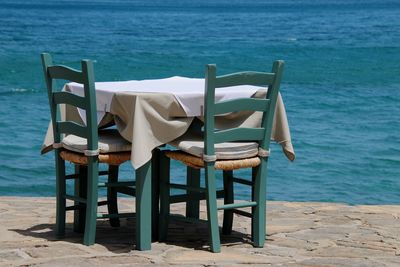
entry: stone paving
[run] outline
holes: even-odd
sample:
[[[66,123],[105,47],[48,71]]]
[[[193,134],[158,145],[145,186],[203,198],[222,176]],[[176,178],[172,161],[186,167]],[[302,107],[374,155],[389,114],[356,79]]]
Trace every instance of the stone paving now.
[[[222,252],[214,254],[208,251],[207,230],[205,223],[194,223],[173,222],[170,227],[170,233],[168,241],[164,243],[153,242],[151,251],[135,251],[134,219],[122,219],[120,228],[111,228],[106,220],[99,221],[96,244],[89,247],[82,245],[82,235],[72,231],[72,215],[69,211],[66,237],[60,241],[56,239],[53,232],[55,203],[54,198],[0,197],[0,266],[168,266],[172,265],[193,266],[374,266],[400,266],[400,206],[353,206],[331,203],[309,203],[279,202],[267,201],[267,234],[265,248],[253,248],[250,241],[250,219],[234,215],[234,232],[229,236],[221,236]],[[119,209],[128,211],[133,205],[132,199],[121,199]],[[184,205],[174,205],[172,211],[183,214]],[[205,219],[205,206],[202,202],[201,217]]]

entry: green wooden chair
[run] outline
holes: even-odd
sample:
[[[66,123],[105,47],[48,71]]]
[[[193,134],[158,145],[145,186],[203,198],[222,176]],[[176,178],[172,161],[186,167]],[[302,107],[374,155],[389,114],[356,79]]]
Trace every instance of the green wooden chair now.
[[[84,230],[84,245],[90,245],[95,242],[96,224],[96,218],[110,218],[111,226],[119,226],[119,218],[132,216],[132,213],[119,214],[117,204],[117,192],[124,193],[130,195],[135,195],[134,181],[118,182],[118,169],[120,164],[129,160],[131,152],[131,144],[120,136],[116,129],[98,130],[97,119],[93,64],[90,60],[81,60],[82,71],[75,70],[65,66],[53,65],[51,56],[45,52],[41,56],[45,80],[47,85],[51,116],[53,127],[56,175],[56,236],[64,236],[66,211],[75,210],[74,230],[80,231]],[[83,109],[86,113],[86,126],[60,117],[60,106],[64,104]],[[72,81],[84,85],[84,98],[68,92],[56,90],[55,81],[58,79]],[[67,179],[75,179],[75,191],[73,195],[66,193],[66,183]],[[98,187],[107,187],[107,201],[98,202]],[[76,165],[74,174],[66,175],[65,160]],[[107,205],[109,214],[97,214],[98,205]],[[98,171],[98,163],[104,163],[109,165],[108,171]],[[99,184],[99,175],[108,175],[108,182]],[[74,205],[66,207],[66,199],[74,201]]]
[[[186,217],[191,217],[189,221],[198,218],[198,203],[200,199],[206,199],[207,205],[207,218],[211,243],[211,251],[220,252],[220,242],[217,210],[224,210],[223,233],[228,234],[232,231],[232,222],[234,213],[252,218],[252,238],[254,246],[263,247],[265,240],[266,216],[266,187],[267,165],[273,118],[283,70],[284,61],[275,61],[271,73],[255,72],[244,72],[231,74],[223,76],[216,76],[216,65],[210,65],[206,67],[204,127],[204,134],[187,134],[170,144],[180,150],[167,150],[161,151],[160,166],[160,220],[159,237],[161,241],[166,239],[170,214],[170,203],[185,202],[190,206],[186,213]],[[215,116],[238,111],[256,111],[263,112],[261,126],[257,128],[234,128],[221,130],[215,129]],[[245,98],[215,103],[215,88],[246,85],[268,86],[268,91],[265,99],[251,98]],[[188,180],[186,185],[170,183],[170,158],[180,161],[188,166]],[[233,183],[238,183],[250,186],[252,191],[252,200],[245,202],[234,202]],[[251,179],[238,178],[233,175],[233,171],[242,168],[252,168],[252,175]],[[224,191],[216,191],[216,185],[215,170],[223,170]],[[170,188],[185,189],[187,194],[170,196]],[[205,188],[200,187],[199,177],[201,168],[205,168]],[[217,205],[217,197],[224,196],[224,205]],[[251,207],[251,212],[246,212],[238,208]]]

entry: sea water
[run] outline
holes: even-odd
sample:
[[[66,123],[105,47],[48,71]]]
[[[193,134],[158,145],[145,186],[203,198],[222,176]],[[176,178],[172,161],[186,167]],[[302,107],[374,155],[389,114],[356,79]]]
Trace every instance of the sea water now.
[[[206,63],[217,63],[219,74],[243,70],[270,71],[272,60],[285,59],[286,65],[281,91],[288,117],[296,158],[294,162],[287,161],[278,144],[272,144],[272,154],[268,165],[267,196],[269,200],[306,201],[328,201],[365,204],[400,203],[400,2],[383,0],[341,1],[284,0],[280,1],[242,0],[200,1],[178,0],[136,1],[94,0],[90,1],[0,0],[0,195],[55,196],[54,153],[40,155],[40,150],[49,120],[49,110],[40,61],[40,52],[50,52],[57,63],[79,67],[79,61],[84,58],[95,60],[95,74],[98,81],[162,78],[173,76],[204,77]],[[175,163],[172,170],[176,180],[185,181],[184,168]],[[133,178],[133,168],[128,164],[121,169],[121,177]],[[250,190],[243,186],[235,189],[240,198],[247,198]],[[245,170],[238,175],[248,175]]]

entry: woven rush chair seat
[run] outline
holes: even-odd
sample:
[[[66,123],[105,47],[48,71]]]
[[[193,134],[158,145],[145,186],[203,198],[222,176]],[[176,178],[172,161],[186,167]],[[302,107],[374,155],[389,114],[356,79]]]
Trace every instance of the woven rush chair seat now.
[[[115,153],[99,154],[98,157],[99,163],[105,163],[111,165],[120,165],[125,162],[130,160],[131,153],[130,151],[128,152],[121,152]],[[72,163],[82,165],[88,165],[88,157],[82,154],[81,154],[64,149],[60,152],[60,154],[61,158]]]
[[[251,168],[259,166],[261,162],[260,158],[256,156],[256,157],[247,158],[243,159],[223,160],[219,160],[215,161],[214,169],[218,170],[225,170],[223,171],[235,170],[245,168]],[[166,151],[165,156],[169,157],[169,158],[180,161],[186,165],[193,168],[197,169],[201,169],[205,167],[204,165],[204,161],[202,158],[180,151]]]

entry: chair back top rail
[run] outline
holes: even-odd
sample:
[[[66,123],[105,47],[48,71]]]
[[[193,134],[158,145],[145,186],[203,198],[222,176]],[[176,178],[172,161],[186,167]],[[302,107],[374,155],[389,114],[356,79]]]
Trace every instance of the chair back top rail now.
[[[72,81],[77,83],[84,84],[85,82],[85,78],[82,72],[63,65],[57,65],[53,66],[49,66],[48,69],[48,73],[51,79],[62,79]],[[89,61],[87,60],[82,60],[87,62]]]
[[[220,76],[216,76],[216,65],[212,64],[206,66],[205,98],[204,119],[205,123],[204,128],[205,136],[204,141],[205,155],[214,155],[214,144],[219,143],[233,141],[257,141],[262,149],[268,150],[270,142],[273,118],[283,70],[284,62],[280,60],[273,62],[272,70],[270,73],[249,71],[236,73]],[[239,111],[258,111],[263,112],[261,126],[258,128],[235,128],[220,130],[216,130],[214,120],[216,115],[219,115]],[[268,89],[265,99],[247,98],[243,98],[215,103],[215,89],[223,87],[238,86],[241,85],[250,85],[267,87]]]
[[[63,134],[73,134],[87,139],[87,150],[94,150],[98,149],[97,116],[96,109],[96,100],[94,80],[93,62],[89,60],[81,60],[81,71],[73,69],[69,67],[61,65],[54,65],[50,54],[42,52],[41,57],[44,75],[47,87],[48,97],[53,125],[54,143],[60,143]],[[86,113],[86,125],[81,125],[75,122],[63,120],[60,115],[60,105],[64,104],[69,105],[83,109]],[[69,92],[57,91],[55,80],[65,80],[83,84],[84,88],[84,96],[82,97]]]
[[[269,73],[249,71],[245,71],[247,72],[241,72],[220,76],[218,76],[215,83],[215,88],[227,87],[234,86],[245,85],[264,86],[268,85],[272,83],[274,78],[274,73]]]

